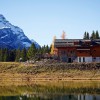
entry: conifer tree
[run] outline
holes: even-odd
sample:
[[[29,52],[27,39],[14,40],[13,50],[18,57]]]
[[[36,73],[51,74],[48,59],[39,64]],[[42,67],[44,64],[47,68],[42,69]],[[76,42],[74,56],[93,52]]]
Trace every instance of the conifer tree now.
[[[37,49],[37,53],[42,54],[42,47],[41,47]]]
[[[28,50],[27,55],[27,57],[30,59],[32,59],[35,55],[37,51],[35,45],[34,46],[34,42]]]
[[[90,38],[92,39],[96,39],[96,35],[94,31],[93,31]]]
[[[0,47],[0,61],[2,61],[2,55],[1,57],[2,53],[2,49]]]
[[[22,48],[21,55],[22,61],[26,61],[27,59],[27,52],[25,48],[23,50]]]
[[[19,60],[21,56],[21,52],[19,48],[17,51],[16,49],[16,56],[15,61],[19,61]]]
[[[99,37],[100,39],[99,34],[97,30],[96,32],[95,36],[96,34],[96,39],[99,39]]]
[[[46,52],[46,48],[45,44],[42,48],[42,53],[44,54]]]
[[[50,49],[48,45],[46,47],[46,53],[49,53],[50,50],[48,49]]]
[[[18,50],[14,49],[16,50],[10,50],[9,53],[9,61],[15,61],[16,57],[16,51]]]
[[[4,61],[4,50],[2,48],[0,51],[0,61]]]
[[[43,46],[41,52],[42,50],[42,54],[45,53],[50,53],[50,47],[47,45],[45,45]]]
[[[87,34],[86,38],[89,39],[90,39],[88,31]]]
[[[4,51],[4,60],[5,62],[9,61],[9,52],[7,48],[5,48]]]
[[[87,33],[85,31],[83,39],[87,39]]]

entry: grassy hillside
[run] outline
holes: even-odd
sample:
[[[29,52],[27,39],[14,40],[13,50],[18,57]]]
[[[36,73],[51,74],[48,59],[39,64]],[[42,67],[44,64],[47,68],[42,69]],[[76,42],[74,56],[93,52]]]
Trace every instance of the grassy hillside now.
[[[95,80],[100,80],[100,64],[98,63],[81,64],[75,63],[75,64],[59,63],[52,63],[38,64],[40,63],[34,64],[21,63],[11,62],[0,62],[0,78],[1,80],[5,79],[6,80],[10,78],[12,78],[12,80],[16,77],[17,79],[18,77],[20,81],[21,79],[25,80],[23,79],[30,81],[38,79],[39,80],[72,80],[70,79],[77,80],[93,80],[97,79]]]

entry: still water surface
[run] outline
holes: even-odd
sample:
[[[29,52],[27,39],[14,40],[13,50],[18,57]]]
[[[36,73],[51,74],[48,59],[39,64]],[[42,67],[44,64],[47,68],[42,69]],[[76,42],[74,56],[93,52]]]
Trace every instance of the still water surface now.
[[[0,100],[100,100],[100,82],[90,81],[86,82],[80,81],[82,82],[78,81],[69,81],[67,82],[42,82],[26,83],[22,84],[16,83],[17,82],[11,84],[5,83],[3,84],[2,82],[0,85]]]

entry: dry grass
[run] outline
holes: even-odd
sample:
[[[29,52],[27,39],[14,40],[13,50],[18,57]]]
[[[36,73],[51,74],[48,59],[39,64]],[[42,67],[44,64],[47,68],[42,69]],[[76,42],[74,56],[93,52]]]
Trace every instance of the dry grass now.
[[[54,80],[52,81],[56,80],[59,81],[76,80],[98,80],[99,82],[100,78],[100,69],[96,68],[93,64],[92,68],[91,65],[89,70],[89,68],[86,67],[90,65],[92,64],[87,65],[83,64],[85,65],[80,65],[80,64],[75,67],[75,64],[73,68],[73,64],[65,64],[63,63],[59,64],[61,63],[57,64],[59,63],[53,64],[48,64],[40,66],[32,64],[21,63],[13,62],[0,62],[0,80],[3,81],[30,81],[30,82],[33,81],[37,81],[35,80],[42,81],[47,81]]]

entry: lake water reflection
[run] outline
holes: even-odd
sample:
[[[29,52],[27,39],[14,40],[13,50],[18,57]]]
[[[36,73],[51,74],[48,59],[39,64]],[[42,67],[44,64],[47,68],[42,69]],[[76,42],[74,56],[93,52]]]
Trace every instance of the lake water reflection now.
[[[1,83],[0,86],[0,100],[100,100],[100,82],[90,81],[85,82],[81,81],[74,81],[60,82],[56,82],[52,81],[50,82],[39,82],[27,83],[29,82],[23,83],[15,83],[17,82],[11,83],[7,82],[5,83]]]

